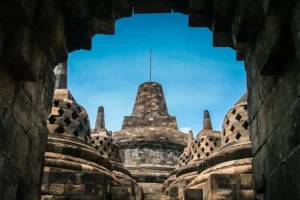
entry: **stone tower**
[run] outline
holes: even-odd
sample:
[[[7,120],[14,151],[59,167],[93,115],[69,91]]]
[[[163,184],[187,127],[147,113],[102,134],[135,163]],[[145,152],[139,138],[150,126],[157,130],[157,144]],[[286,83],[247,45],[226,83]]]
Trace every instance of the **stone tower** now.
[[[162,199],[163,197],[162,185],[172,171],[176,169],[178,158],[187,145],[188,135],[178,130],[178,127],[176,117],[169,115],[161,84],[154,82],[147,82],[140,85],[138,90],[136,99],[131,116],[126,116],[123,121],[122,130],[113,133],[113,137],[117,142],[120,148],[121,159],[124,166],[131,172],[132,176],[143,188],[145,195],[145,199]]]

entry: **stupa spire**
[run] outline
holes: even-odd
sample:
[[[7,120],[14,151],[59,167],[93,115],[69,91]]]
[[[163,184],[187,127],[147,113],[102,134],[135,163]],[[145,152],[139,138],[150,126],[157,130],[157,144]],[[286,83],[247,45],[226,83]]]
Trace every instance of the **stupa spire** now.
[[[213,130],[211,120],[210,115],[208,110],[205,110],[204,113],[203,126],[203,130]]]
[[[56,77],[55,85],[55,89],[67,89],[67,62],[63,62],[65,63],[59,63],[56,67],[55,73]]]
[[[137,95],[134,106],[133,111],[131,116],[142,117],[150,117],[165,116],[169,116],[169,115],[164,95],[163,90],[161,85],[155,82],[147,82],[140,85],[138,90]]]
[[[101,106],[99,107],[98,108],[98,109],[96,121],[95,127],[96,131],[100,131],[100,130],[105,128],[105,121],[104,112],[104,108],[105,107]]]

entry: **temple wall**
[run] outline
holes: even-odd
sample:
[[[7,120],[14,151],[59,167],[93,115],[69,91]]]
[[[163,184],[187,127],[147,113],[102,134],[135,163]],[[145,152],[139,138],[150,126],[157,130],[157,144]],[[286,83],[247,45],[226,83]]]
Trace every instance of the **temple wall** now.
[[[300,98],[300,68],[298,62],[295,57],[295,53],[299,58],[299,49],[300,39],[299,37],[300,5],[299,1],[298,4],[286,19],[287,23],[285,27],[279,22],[284,21],[278,16],[270,16],[265,19],[267,23],[258,36],[256,42],[248,56],[245,62],[247,73],[247,84],[249,93],[248,97],[250,130],[250,135],[252,142],[252,148],[254,157],[253,162],[255,189],[257,193],[265,193],[265,200],[300,199],[299,183],[300,177],[299,167],[300,161]],[[296,52],[284,52],[287,49],[280,49],[278,54],[271,55],[268,50],[271,45],[272,41],[280,36],[295,40],[291,43],[296,46],[287,46],[290,48],[295,48]],[[267,58],[271,60],[270,68],[279,72],[265,76],[259,75],[261,63]],[[288,45],[288,41],[283,42]]]
[[[0,199],[9,199],[35,200],[40,199],[40,191],[43,168],[45,147],[47,142],[48,132],[46,125],[47,118],[51,108],[55,77],[53,71],[53,65],[49,64],[45,56],[40,49],[29,52],[33,55],[32,72],[38,75],[37,82],[24,81],[12,77],[8,70],[11,66],[7,65],[4,59],[0,58],[0,125]]]
[[[160,166],[160,165],[164,166],[168,165],[173,167],[177,165],[177,162],[181,153],[182,152],[175,152],[169,149],[159,148],[161,149],[155,148],[157,149],[151,148],[135,148],[131,149],[122,149],[120,152],[122,161],[125,167],[132,166],[144,166],[151,165]]]

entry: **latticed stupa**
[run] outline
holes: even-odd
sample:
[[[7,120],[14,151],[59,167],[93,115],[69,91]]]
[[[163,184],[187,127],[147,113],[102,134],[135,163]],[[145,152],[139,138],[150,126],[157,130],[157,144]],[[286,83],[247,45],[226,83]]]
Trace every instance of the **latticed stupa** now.
[[[188,146],[180,157],[178,161],[178,167],[165,182],[164,185],[166,189],[165,194],[172,198],[177,198],[179,194],[181,194],[183,189],[198,175],[197,168],[200,162],[211,155],[219,148],[220,144],[221,132],[219,131],[213,130],[212,123],[210,117],[209,111],[205,109],[204,114],[203,125],[203,129],[198,133],[196,139],[194,139],[191,130],[189,136],[189,142]]]
[[[140,85],[138,91],[132,114],[124,118],[122,130],[113,133],[113,137],[117,142],[120,148],[121,159],[124,166],[131,172],[132,176],[144,190],[145,199],[163,199],[163,183],[174,169],[175,170],[179,157],[187,144],[187,134],[179,131],[176,119],[176,117],[169,115],[162,87],[161,85],[155,82],[147,82]]]
[[[67,199],[129,199],[132,197],[138,200],[143,198],[142,190],[130,176],[129,172],[123,168],[120,162],[120,157],[118,153],[118,148],[108,133],[104,126],[104,112],[101,112],[101,106],[99,112],[96,128],[91,135],[89,118],[84,108],[77,103],[67,88],[67,63],[62,63],[56,67],[56,85],[53,100],[52,111],[48,118],[47,125],[50,132],[45,155],[45,163],[42,188],[42,200]]]

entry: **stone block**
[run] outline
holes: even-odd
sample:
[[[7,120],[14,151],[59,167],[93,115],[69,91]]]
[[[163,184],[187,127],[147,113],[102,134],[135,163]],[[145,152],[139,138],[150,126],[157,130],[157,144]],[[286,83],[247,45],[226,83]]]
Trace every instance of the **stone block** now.
[[[185,189],[183,193],[183,199],[186,200],[196,200],[203,199],[203,190],[201,189]]]
[[[12,149],[11,160],[21,171],[26,174],[28,173],[27,169],[28,163],[28,158],[31,148],[31,140],[25,132],[16,124],[15,125],[13,130],[14,136],[15,136],[12,144],[14,148]],[[39,173],[38,175],[36,174],[35,176],[39,176]]]
[[[41,200],[54,200],[54,199],[53,195],[42,195],[41,198]]]
[[[16,100],[13,109],[13,117],[23,130],[27,132],[29,128],[30,116],[31,111],[32,107],[32,103],[29,98],[23,90],[21,90],[19,94],[16,96]]]
[[[16,199],[16,194],[18,181],[18,177],[19,171],[10,161],[10,160],[1,153],[0,154],[0,178],[1,176],[0,183],[0,199]]]
[[[46,195],[49,194],[49,188],[50,184],[42,184],[41,189],[41,193],[42,195]]]
[[[66,44],[65,33],[65,20],[62,12],[60,3],[56,1],[51,1],[47,0],[40,3],[38,8],[41,12],[36,13],[34,25],[41,45],[42,45],[45,52],[48,56],[48,61],[53,64],[53,69],[57,63],[66,61],[68,56],[68,49]]]
[[[85,185],[81,184],[76,185],[72,184],[65,184],[64,193],[64,195],[77,196],[84,195],[85,191]]]
[[[237,190],[236,193],[236,200],[255,200],[255,194],[254,190]]]
[[[203,188],[203,199],[206,200],[232,200],[236,199],[236,184],[235,175],[221,174],[211,174]]]
[[[104,194],[102,193],[106,191],[104,190],[102,185],[88,184],[86,184],[85,187],[85,195],[90,196],[101,196]]]
[[[253,188],[253,175],[251,174],[239,174],[241,175],[237,175],[237,182],[236,186],[237,190],[252,190]]]
[[[49,190],[49,194],[52,195],[58,196],[61,195],[65,194],[64,193],[64,184],[63,184],[54,183],[50,184]]]

